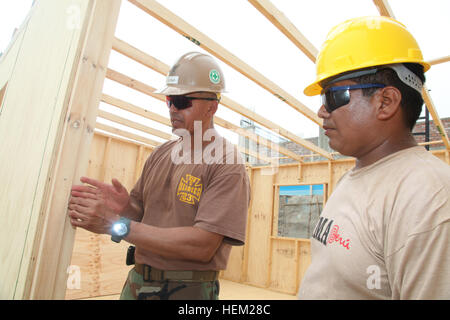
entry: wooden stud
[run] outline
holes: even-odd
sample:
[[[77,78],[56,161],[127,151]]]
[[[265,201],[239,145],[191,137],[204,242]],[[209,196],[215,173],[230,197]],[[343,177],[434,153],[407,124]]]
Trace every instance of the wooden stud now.
[[[393,18],[395,19],[394,13],[393,12],[387,0],[373,0],[373,2],[377,8],[380,14],[380,15]]]
[[[117,107],[121,109],[135,114],[143,117],[160,123],[168,126],[172,126],[171,125],[170,119],[162,116],[161,115],[140,107],[136,106],[132,104],[111,96],[103,93],[102,97],[102,101],[113,106]]]
[[[144,149],[142,145],[140,145],[138,151],[138,155],[136,161],[135,171],[134,175],[134,179],[136,182],[139,178],[141,174],[141,170],[140,169],[142,166],[144,161],[142,158]]]
[[[300,263],[300,257],[301,251],[299,247],[300,245],[300,241],[297,239],[295,243],[295,264],[294,262],[295,268],[295,293],[297,293],[299,289],[300,275],[299,265]]]
[[[106,138],[111,138],[122,142],[129,143],[139,146],[143,146],[143,147],[151,150],[152,151],[154,150],[154,146],[150,145],[146,143],[141,142],[135,139],[133,139],[134,141],[129,140],[125,138],[111,134],[108,132],[104,132],[95,130],[94,132],[94,136],[96,135],[105,137]]]
[[[303,181],[302,180],[302,165],[300,162],[298,165],[297,176],[298,183],[299,182]]]
[[[108,162],[110,158],[109,153],[110,155],[110,147],[112,138],[110,137],[108,137],[106,142],[103,158],[100,175],[99,178],[100,181],[105,181],[106,172],[108,164]]]
[[[429,61],[427,62],[431,65],[435,65],[447,62],[450,62],[450,54],[449,56],[444,56],[446,57],[437,58]]]
[[[128,57],[129,58],[134,60],[155,71],[166,75],[169,73],[170,67],[161,61],[132,46],[124,41],[119,39],[115,37],[113,41],[112,49]]]
[[[108,68],[106,74],[106,78],[110,79],[123,85],[131,88],[145,94],[157,99],[159,100],[163,99],[161,95],[154,94],[155,89],[143,83],[125,75],[119,72],[112,69]]]
[[[151,128],[147,126],[127,119],[105,111],[101,110],[99,110],[98,115],[98,117],[124,125],[129,127],[161,138],[166,140],[170,140],[175,138],[175,136],[159,130]]]
[[[160,142],[134,134],[130,133],[131,132],[126,131],[110,126],[97,122],[96,125],[96,129],[99,129],[107,132],[111,134],[116,135],[123,138],[131,139],[137,142],[142,143],[148,146],[153,148],[154,147],[162,144],[162,142]]]
[[[252,221],[251,216],[252,218],[252,207],[253,197],[251,194],[248,210],[248,212],[246,230],[246,240],[243,255],[243,259],[241,277],[241,282],[244,282],[248,280],[248,265],[249,247],[250,231],[251,230],[250,226]],[[249,181],[251,189],[252,191],[253,179],[253,170],[250,166],[246,171],[247,171],[249,177]]]

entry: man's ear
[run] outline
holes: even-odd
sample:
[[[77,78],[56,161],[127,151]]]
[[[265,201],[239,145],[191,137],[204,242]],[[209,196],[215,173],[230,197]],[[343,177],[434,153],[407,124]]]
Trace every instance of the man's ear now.
[[[213,117],[216,112],[218,108],[218,101],[211,101],[211,102],[208,107],[207,111],[207,115],[211,117]]]
[[[395,87],[391,86],[387,86],[387,87],[380,89],[374,97],[376,99],[377,107],[377,116],[378,120],[383,120],[381,121],[389,120],[399,112],[401,112],[401,104],[402,96],[400,91]]]

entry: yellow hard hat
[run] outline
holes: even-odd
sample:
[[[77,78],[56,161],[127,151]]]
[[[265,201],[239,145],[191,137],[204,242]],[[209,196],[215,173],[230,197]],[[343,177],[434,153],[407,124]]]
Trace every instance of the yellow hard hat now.
[[[194,92],[209,92],[218,93],[225,92],[225,81],[222,70],[220,68],[217,62],[209,55],[197,52],[190,52],[181,56],[175,63],[170,70],[166,78],[166,87],[154,93],[168,95],[182,95]]]
[[[374,16],[372,17],[361,17],[348,20],[334,27],[329,33],[326,40],[322,46],[316,61],[316,80],[304,89],[304,94],[308,96],[312,96],[320,94],[322,89],[322,84],[325,80],[345,72],[371,67],[390,64],[405,63],[417,63],[422,65],[426,72],[431,66],[423,60],[422,53],[415,39],[403,24],[391,18],[380,16]]]

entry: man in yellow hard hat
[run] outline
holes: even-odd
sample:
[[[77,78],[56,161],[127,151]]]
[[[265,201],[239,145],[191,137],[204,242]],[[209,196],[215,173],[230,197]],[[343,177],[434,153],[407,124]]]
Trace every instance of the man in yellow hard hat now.
[[[169,299],[203,300],[218,299],[219,293],[218,272],[226,268],[232,245],[243,245],[245,240],[246,221],[250,194],[249,180],[242,159],[235,146],[221,137],[214,128],[213,116],[217,110],[221,92],[225,89],[224,76],[218,64],[208,55],[192,51],[180,57],[171,69],[166,79],[166,87],[157,93],[165,95],[173,130],[181,138],[166,142],[153,151],[145,163],[142,174],[130,193],[115,179],[109,184],[83,177],[81,181],[90,185],[74,186],[69,206],[72,225],[97,233],[111,234],[111,239],[116,242],[123,240],[135,245],[135,251],[128,256],[136,266],[130,271],[120,299],[158,300]]]
[[[424,74],[430,67],[423,59],[420,48],[413,37],[401,23],[387,17],[364,17],[348,20],[331,30],[317,58],[317,79],[303,91],[308,95],[322,95],[322,105],[317,114],[323,119],[323,126],[331,147],[342,154],[356,158],[356,165],[339,180],[322,213],[311,240],[312,261],[302,281],[299,293],[299,299],[450,299],[450,167],[417,144],[411,132],[421,112],[423,103],[421,92],[425,79]]]

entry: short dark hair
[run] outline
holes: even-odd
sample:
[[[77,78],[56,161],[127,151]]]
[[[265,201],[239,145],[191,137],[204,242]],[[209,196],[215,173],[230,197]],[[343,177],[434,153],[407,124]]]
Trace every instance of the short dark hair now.
[[[402,96],[401,105],[403,109],[404,119],[407,126],[412,131],[422,111],[422,108],[424,101],[420,93],[400,80],[396,73],[393,69],[387,68],[381,69],[374,74],[370,75],[365,75],[355,78],[350,79],[358,84],[371,83],[380,83],[389,86],[396,87],[400,92]],[[424,69],[422,65],[414,63],[404,63],[404,66],[420,78],[423,84],[425,82]],[[363,89],[363,96],[371,96],[378,89],[376,88]]]

